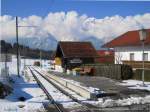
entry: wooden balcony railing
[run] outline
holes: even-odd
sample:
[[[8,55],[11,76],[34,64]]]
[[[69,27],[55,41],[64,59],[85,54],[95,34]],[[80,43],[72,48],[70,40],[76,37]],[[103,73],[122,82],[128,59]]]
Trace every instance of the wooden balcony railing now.
[[[142,61],[128,61],[124,60],[123,63],[124,64],[126,64],[132,66],[132,68],[142,68],[143,66],[142,62],[143,63]],[[150,69],[150,61],[144,61],[144,66],[146,69]]]

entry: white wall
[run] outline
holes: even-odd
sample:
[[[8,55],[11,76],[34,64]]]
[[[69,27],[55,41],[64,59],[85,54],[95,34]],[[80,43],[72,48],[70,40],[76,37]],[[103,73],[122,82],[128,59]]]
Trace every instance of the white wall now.
[[[137,61],[142,61],[142,46],[133,46],[135,47],[131,46],[127,46],[129,47],[116,47],[114,48],[115,52],[115,63],[120,63],[121,65],[123,59],[124,60],[128,60],[129,62],[130,58],[130,53],[134,53],[134,60]],[[145,50],[144,53],[148,53],[148,61],[150,61],[150,45],[146,45],[148,46],[145,46]]]

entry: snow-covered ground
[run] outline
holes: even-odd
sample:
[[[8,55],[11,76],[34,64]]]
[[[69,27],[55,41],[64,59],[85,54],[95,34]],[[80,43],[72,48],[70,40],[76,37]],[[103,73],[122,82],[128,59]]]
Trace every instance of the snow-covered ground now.
[[[35,81],[27,82],[26,82],[22,76],[20,78],[15,75],[14,76],[10,76],[14,79],[15,83],[13,85],[13,93],[8,96],[3,100],[1,98],[0,103],[0,108],[1,108],[0,112],[15,112],[13,111],[20,112],[33,112],[31,111],[35,112],[39,110],[42,111],[44,110],[43,103],[45,102],[49,102],[46,99],[46,97],[42,90],[39,87]],[[19,97],[23,97],[27,99],[24,101],[19,101]]]
[[[121,106],[126,106],[134,104],[141,104],[150,103],[150,95],[143,97],[132,97],[121,99],[116,100],[110,99],[106,99],[104,100],[103,98],[99,98],[98,101],[84,101],[84,102],[92,104],[99,107],[106,107]]]
[[[125,81],[121,81],[123,82],[118,84],[125,86],[126,86],[131,89],[137,89],[146,90],[150,91],[150,82],[144,82],[145,86],[143,86],[143,82],[138,80],[123,80]]]
[[[97,101],[88,100],[82,97],[83,98],[76,96],[75,96],[77,99],[82,101],[86,103],[87,103],[100,107],[106,107],[121,106],[125,106],[135,104],[141,104],[150,103],[150,95],[148,95],[144,97],[134,96],[130,96],[127,98],[114,100],[109,98],[105,99],[107,98],[98,98]],[[88,87],[82,86],[84,85],[79,82],[72,80],[70,80],[62,78],[62,80],[65,80],[71,83],[75,83],[74,84],[79,86],[85,89],[87,89],[91,92],[98,92],[100,94],[101,92],[101,94],[105,93],[104,91],[100,91],[98,88]],[[71,93],[69,94],[75,94],[73,93],[69,92]],[[149,84],[147,81],[146,84]]]
[[[12,55],[12,61],[11,62],[7,62],[7,65],[9,69],[9,73],[10,75],[13,74],[17,74],[17,60],[15,55]],[[40,59],[27,59],[23,60],[25,59],[20,59],[20,75],[22,70],[23,72],[24,66],[25,65],[33,65],[35,61],[39,61],[40,62]],[[41,61],[42,63],[42,68],[46,69],[45,70],[50,68],[50,63],[49,65],[50,61],[51,60],[43,60]],[[0,69],[4,68],[5,67],[5,63],[4,62],[0,62]]]
[[[120,106],[125,106],[135,104],[141,104],[150,103],[150,95],[148,95],[144,97],[132,96],[131,96],[128,98],[120,99],[116,100],[110,99],[106,99],[104,100],[103,98],[99,98],[98,101],[83,101],[85,102],[96,105],[100,107],[105,107]],[[145,82],[145,85],[147,86],[143,87],[142,85],[142,81],[134,80],[125,80],[123,81],[121,82],[123,83],[117,83],[120,85],[126,86],[131,89],[147,90],[150,91],[150,82]]]
[[[40,75],[36,72],[34,71],[33,71],[36,76],[40,81],[40,83],[41,81],[43,85],[46,89],[47,91],[48,89],[48,93],[51,94],[51,95],[55,101],[56,102],[63,105],[63,107],[68,108],[75,106],[79,105],[77,104],[79,103],[74,102],[72,99],[65,95],[57,89],[51,84]],[[71,91],[70,92],[70,93],[71,94],[73,94],[71,95],[76,94]]]
[[[148,95],[144,97],[134,96],[130,96],[127,98],[114,100],[109,98],[105,99],[101,98],[98,98],[98,101],[85,101],[83,102],[89,103],[95,105],[99,107],[106,107],[121,106],[125,106],[135,104],[143,104],[150,103],[150,95]],[[134,80],[126,80],[122,81],[122,83],[117,83],[120,85],[126,86],[131,89],[147,90],[150,91],[150,82],[145,82],[146,87],[145,85],[145,87],[141,86],[142,85],[142,81]]]
[[[70,80],[62,78],[61,79],[66,81],[67,82],[71,83],[84,89],[85,89],[90,92],[96,94],[101,94],[106,92],[100,90],[99,88],[90,87],[82,86],[84,85],[79,82],[72,80]]]
[[[150,95],[143,97],[129,96],[131,97],[127,98],[115,100],[109,98],[109,99],[98,98],[98,100],[96,101],[92,101],[88,100],[82,101],[86,103],[92,104],[99,107],[106,107],[121,106],[125,106],[135,104],[141,104],[150,103]],[[145,82],[145,83],[147,87],[143,87],[139,86],[142,84],[142,81],[132,80],[125,80],[121,83],[120,83],[121,85],[128,86],[133,86],[128,88],[137,89],[139,89],[150,90],[150,82]],[[104,91],[100,91],[98,88],[88,87],[82,86],[82,84],[78,82],[77,81],[64,79],[62,78],[63,80],[67,80],[67,81],[75,84],[83,88],[87,89],[91,92],[98,92],[98,94],[102,93],[101,94],[105,93]]]
[[[59,77],[61,78],[59,78],[61,82],[67,82],[65,84],[66,85],[71,84],[76,86],[77,87],[81,88],[93,94],[95,94],[95,95],[104,93],[104,91],[102,91],[98,88],[91,87],[83,86],[83,84],[80,84],[82,83],[76,81],[63,78]],[[76,99],[81,100],[87,100],[87,98],[83,97],[81,97],[80,95],[76,95],[78,94],[74,92],[70,90],[72,88],[68,89],[68,87],[65,87],[64,84],[65,83],[59,84],[61,83],[57,83],[57,81],[53,80],[53,82],[57,85],[62,88],[64,88],[65,91],[75,97]],[[52,74],[48,74],[44,71],[36,67],[35,69],[44,74],[47,74],[49,76]],[[77,93],[79,94],[81,93]],[[41,81],[41,78],[40,79]]]
[[[22,75],[22,72],[20,72],[21,77],[19,79],[17,76],[16,57],[14,56],[13,55],[12,62],[8,62],[7,64],[9,68],[9,73],[10,77],[16,82],[13,84],[12,85],[13,89],[14,89],[12,94],[8,96],[4,99],[0,99],[0,112],[33,112],[39,110],[44,111],[43,103],[47,103],[48,101],[46,98],[45,94],[43,92],[40,88],[35,81],[33,77],[29,72],[29,75],[28,76]],[[81,100],[84,102],[92,104],[100,107],[104,107],[121,106],[135,104],[141,104],[150,103],[150,95],[143,97],[130,96],[129,98],[115,100],[108,98],[109,99],[100,98],[96,101],[90,101],[81,97],[79,97],[77,98]],[[48,84],[48,82],[45,82],[45,86],[47,86],[47,88],[52,88],[48,91],[52,93],[50,94],[56,97],[54,98],[60,103],[67,107],[77,106],[77,104],[70,99],[65,96],[56,89]],[[120,84],[120,85],[127,86],[132,89],[144,89],[150,91],[150,82],[146,82],[144,83],[148,86],[144,87],[141,87],[142,81],[132,80],[126,80],[121,83]],[[102,93],[104,92],[99,90],[99,89],[91,87],[85,87],[81,84],[78,82],[72,80],[62,79],[69,81],[69,82],[77,84],[77,85],[89,90],[91,92],[97,92]],[[45,60],[42,60],[42,68],[43,70],[48,71],[50,68],[49,61]],[[40,60],[30,59],[26,59],[26,65],[33,65],[34,61],[38,61]],[[27,99],[23,102],[22,102],[17,99],[21,96],[22,96],[26,98]],[[24,66],[24,59],[21,59],[21,71],[23,70]],[[72,92],[68,90],[70,93],[71,94],[75,96],[75,93]],[[0,63],[2,69],[3,66],[4,68],[4,63]]]
[[[24,59],[21,59],[20,75],[20,79],[17,75],[17,69],[16,62],[17,64],[16,56],[13,56],[12,58],[12,62],[7,62],[7,65],[9,69],[9,76],[13,79],[14,83],[12,84],[11,85],[13,89],[13,90],[12,94],[11,94],[4,99],[0,99],[0,112],[29,112],[44,111],[44,108],[43,103],[47,103],[48,101],[46,96],[45,95],[45,94],[34,79],[32,75],[30,74],[27,76],[23,75],[22,72],[24,68]],[[30,59],[26,59],[25,64],[28,65],[33,65],[34,61],[38,61],[40,60]],[[42,60],[42,64],[43,66],[48,65],[48,61],[44,60]],[[19,101],[19,97],[23,97],[27,99],[24,101]],[[0,68],[2,68],[4,67],[4,63],[2,62],[0,62],[1,67]],[[48,69],[48,66],[47,67]]]

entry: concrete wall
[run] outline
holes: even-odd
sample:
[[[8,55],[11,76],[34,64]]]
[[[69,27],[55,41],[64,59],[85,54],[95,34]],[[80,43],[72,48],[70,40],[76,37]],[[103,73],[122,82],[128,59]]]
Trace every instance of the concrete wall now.
[[[142,61],[142,46],[133,46],[135,47],[131,46],[127,46],[129,47],[116,47],[114,48],[115,52],[115,63],[118,64],[122,64],[122,61],[125,60],[130,61],[130,53],[134,53],[134,61]],[[144,53],[148,53],[148,61],[150,61],[150,45],[146,45],[148,46],[145,46],[145,50]]]
[[[56,85],[63,90],[67,92],[68,92],[67,89],[69,89],[78,94],[88,99],[96,99],[96,93],[91,92],[91,91],[86,88],[83,87],[76,83],[69,81],[57,76],[46,72],[41,70],[42,69],[36,68],[36,70],[40,72],[40,74],[41,72],[43,76],[47,76],[45,77],[52,82],[52,83]]]

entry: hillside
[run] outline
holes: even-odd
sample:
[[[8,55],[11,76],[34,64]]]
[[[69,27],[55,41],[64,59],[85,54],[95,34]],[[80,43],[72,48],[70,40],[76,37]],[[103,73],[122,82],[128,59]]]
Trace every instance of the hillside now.
[[[54,51],[39,50],[41,49],[37,48],[38,49],[30,48],[30,47],[19,44],[19,54],[22,56],[24,56],[28,58],[40,58],[40,51],[41,51],[42,55],[42,59],[50,59],[51,55],[53,52]],[[13,45],[9,43],[4,41],[5,40],[1,40],[0,43],[1,49],[1,53],[5,53],[8,52],[6,53],[16,54],[17,52],[17,45],[15,42]]]

